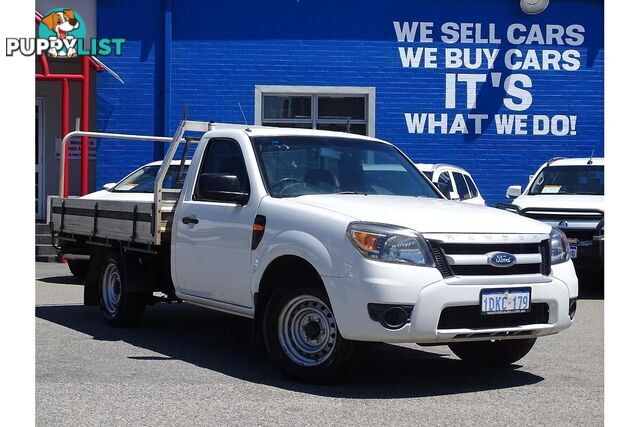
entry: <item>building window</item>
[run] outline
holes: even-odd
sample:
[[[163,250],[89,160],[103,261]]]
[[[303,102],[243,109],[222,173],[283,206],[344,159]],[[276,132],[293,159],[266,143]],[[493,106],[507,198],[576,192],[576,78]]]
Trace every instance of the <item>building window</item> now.
[[[255,125],[302,128],[328,130],[353,133],[362,135],[375,136],[375,88],[367,87],[334,87],[312,86],[256,86],[255,111]]]

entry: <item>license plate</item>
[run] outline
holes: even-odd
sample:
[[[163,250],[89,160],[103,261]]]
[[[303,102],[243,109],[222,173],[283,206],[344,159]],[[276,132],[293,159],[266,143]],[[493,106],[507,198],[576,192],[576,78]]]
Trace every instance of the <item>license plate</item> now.
[[[486,315],[512,313],[530,312],[531,288],[514,288],[512,289],[488,289],[482,290],[480,294],[481,312]]]
[[[570,257],[573,258],[577,258],[578,256],[577,250],[577,246],[569,246],[570,252]]]

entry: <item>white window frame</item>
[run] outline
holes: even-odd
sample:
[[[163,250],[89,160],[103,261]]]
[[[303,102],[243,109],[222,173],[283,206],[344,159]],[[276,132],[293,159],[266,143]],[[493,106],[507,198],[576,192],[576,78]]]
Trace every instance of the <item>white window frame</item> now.
[[[263,95],[283,95],[288,96],[292,95],[321,96],[365,96],[366,101],[365,114],[365,118],[367,125],[367,136],[375,137],[375,87],[334,86],[298,86],[276,85],[255,85],[255,92],[254,125],[262,125],[263,116],[262,103]],[[312,101],[312,110],[311,119],[313,123],[322,122],[317,120],[314,103]]]

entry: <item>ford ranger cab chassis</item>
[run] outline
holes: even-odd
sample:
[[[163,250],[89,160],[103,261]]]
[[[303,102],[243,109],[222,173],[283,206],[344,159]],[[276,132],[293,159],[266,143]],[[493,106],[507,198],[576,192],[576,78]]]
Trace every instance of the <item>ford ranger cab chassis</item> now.
[[[85,305],[99,305],[102,316],[112,326],[130,325],[139,322],[147,305],[163,301],[181,301],[253,319],[255,336],[262,339],[270,357],[286,373],[301,380],[320,381],[335,377],[346,367],[356,346],[364,342],[415,343],[423,345],[447,345],[465,362],[494,366],[510,364],[526,356],[538,337],[557,333],[571,326],[575,315],[578,284],[565,235],[550,225],[497,209],[447,201],[398,148],[382,140],[349,134],[312,130],[244,126],[183,121],[173,138],[155,138],[171,142],[155,182],[153,202],[60,197],[51,200],[51,230],[61,257],[88,262],[84,279]],[[192,159],[181,190],[162,188],[164,177],[175,158]],[[136,136],[74,131],[62,139],[62,155],[70,138],[81,136],[132,139]]]

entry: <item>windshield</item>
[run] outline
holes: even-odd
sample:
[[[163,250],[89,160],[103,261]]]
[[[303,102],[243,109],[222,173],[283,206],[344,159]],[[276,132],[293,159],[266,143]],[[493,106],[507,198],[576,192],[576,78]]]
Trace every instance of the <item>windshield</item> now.
[[[530,195],[536,195],[541,194],[550,195],[554,194],[565,195],[569,194],[574,195],[604,195],[604,166],[550,166],[543,169],[534,181],[529,192]]]
[[[155,179],[160,169],[159,165],[145,166],[137,170],[119,182],[111,191],[116,192],[147,193],[153,193]],[[163,183],[163,188],[176,189],[181,189],[188,168],[188,164],[183,166],[182,179],[176,183],[176,177],[179,171],[179,165],[171,165]]]
[[[281,137],[252,137],[265,182],[272,197],[293,197],[310,194],[364,194],[439,197],[436,192],[419,171],[393,146],[381,143],[359,139],[332,137],[281,136]]]

